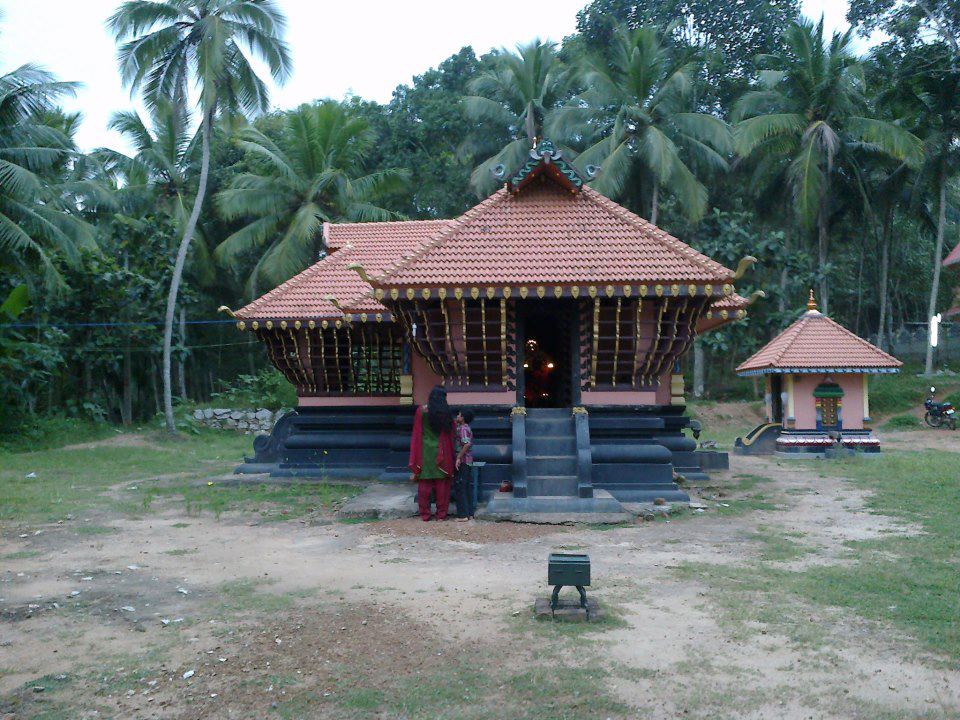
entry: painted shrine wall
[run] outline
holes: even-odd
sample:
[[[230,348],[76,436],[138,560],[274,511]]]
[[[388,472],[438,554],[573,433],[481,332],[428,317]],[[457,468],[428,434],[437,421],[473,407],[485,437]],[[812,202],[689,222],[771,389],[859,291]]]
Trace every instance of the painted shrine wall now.
[[[830,380],[837,383],[844,392],[841,409],[842,425],[844,429],[853,430],[864,429],[863,416],[864,405],[863,390],[863,374],[829,375]],[[816,400],[813,395],[814,390],[829,376],[818,374],[813,375],[794,375],[794,412],[797,430],[816,430]]]

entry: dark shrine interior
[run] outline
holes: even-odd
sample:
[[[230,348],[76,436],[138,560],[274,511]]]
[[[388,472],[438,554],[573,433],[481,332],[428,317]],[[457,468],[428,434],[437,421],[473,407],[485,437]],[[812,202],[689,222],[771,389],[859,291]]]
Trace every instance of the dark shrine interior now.
[[[545,300],[533,304],[523,311],[525,341],[523,351],[524,401],[525,407],[569,407],[572,402],[571,328],[573,324],[571,314],[574,310],[568,302]]]

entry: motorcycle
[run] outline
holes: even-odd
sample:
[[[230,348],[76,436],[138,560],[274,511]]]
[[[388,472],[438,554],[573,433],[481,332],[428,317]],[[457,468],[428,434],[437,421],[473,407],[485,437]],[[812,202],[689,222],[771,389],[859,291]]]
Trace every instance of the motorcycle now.
[[[934,401],[936,387],[930,387],[930,396],[925,400],[924,405],[926,411],[924,419],[926,424],[932,428],[938,428],[946,426],[951,430],[956,430],[956,412],[954,406],[949,402],[938,403]]]

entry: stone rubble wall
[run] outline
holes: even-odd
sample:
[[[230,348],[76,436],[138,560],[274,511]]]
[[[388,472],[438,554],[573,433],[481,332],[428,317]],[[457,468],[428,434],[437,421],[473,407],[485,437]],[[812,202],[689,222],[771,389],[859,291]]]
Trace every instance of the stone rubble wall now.
[[[282,409],[275,411],[264,409],[199,408],[193,411],[193,420],[205,428],[231,430],[248,434],[268,434],[272,431],[274,424],[290,409]]]

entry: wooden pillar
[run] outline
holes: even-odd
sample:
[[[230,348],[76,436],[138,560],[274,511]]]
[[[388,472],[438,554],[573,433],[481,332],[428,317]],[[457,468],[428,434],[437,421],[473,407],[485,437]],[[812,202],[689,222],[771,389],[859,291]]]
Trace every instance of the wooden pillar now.
[[[866,428],[868,423],[871,422],[869,407],[869,374],[862,374],[863,390],[863,419],[864,427]]]
[[[794,375],[784,375],[787,397],[786,415],[784,423],[784,427],[788,429],[794,428],[796,424],[795,413],[794,380]]]

